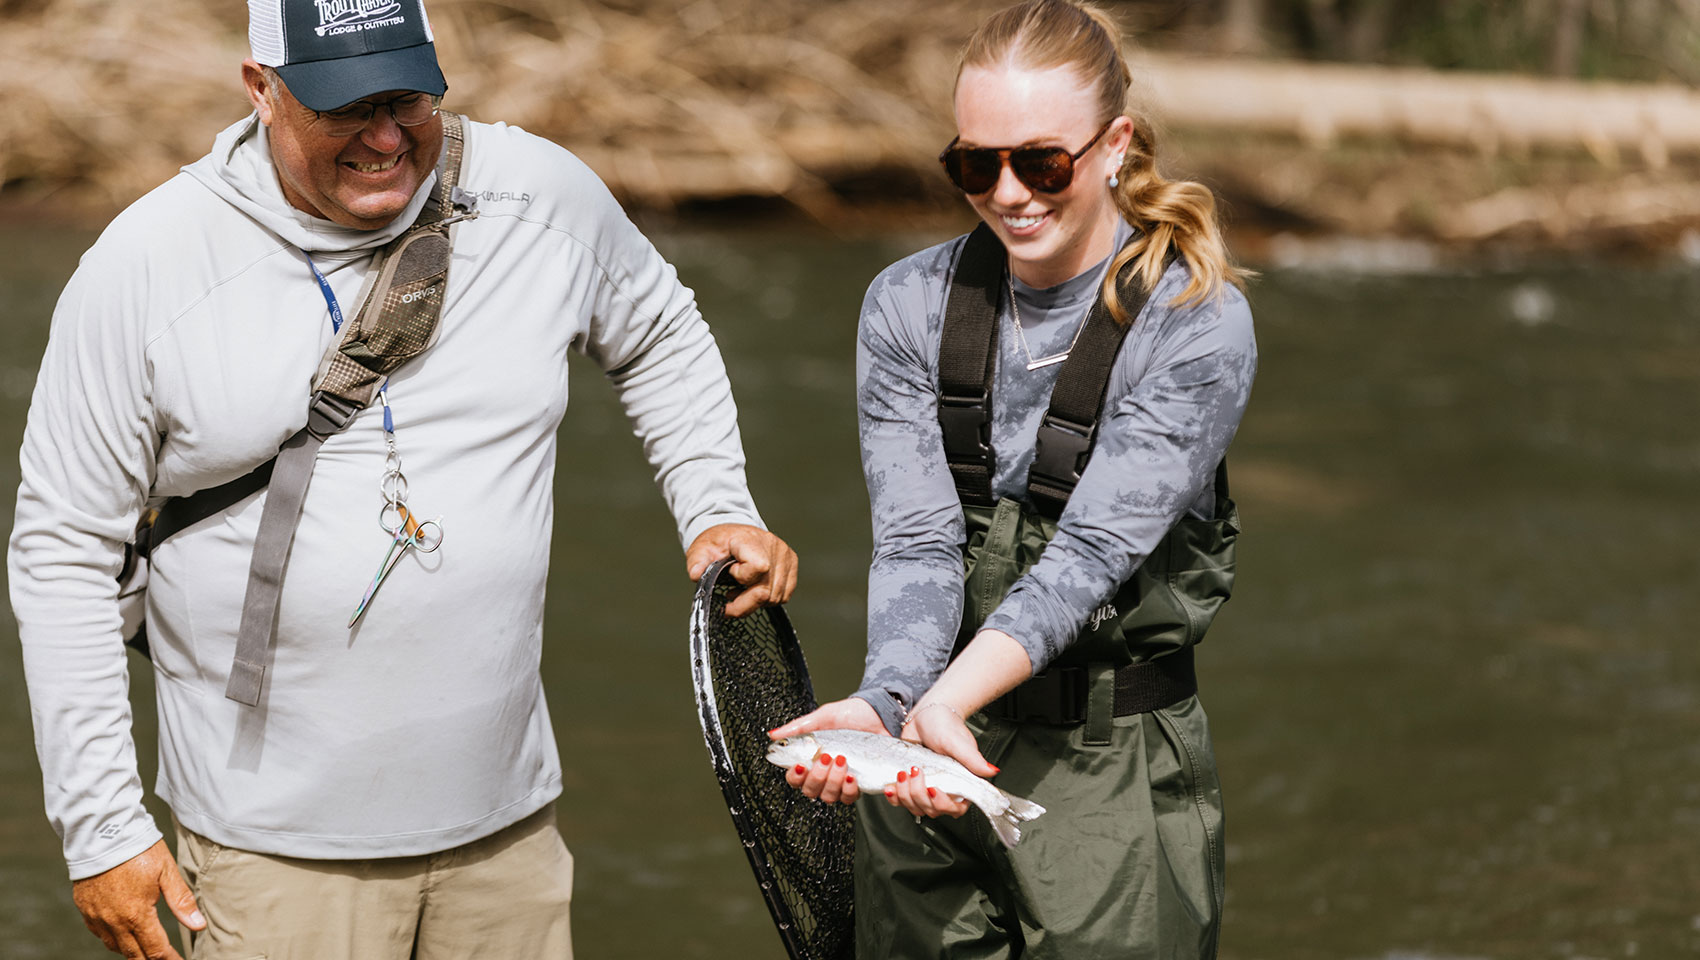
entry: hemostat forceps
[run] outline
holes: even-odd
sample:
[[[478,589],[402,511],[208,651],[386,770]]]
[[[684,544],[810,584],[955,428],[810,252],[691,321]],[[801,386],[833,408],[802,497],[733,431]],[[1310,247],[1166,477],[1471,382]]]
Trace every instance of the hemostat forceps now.
[[[384,503],[380,515],[380,525],[393,535],[391,545],[349,622],[351,628],[359,621],[379,587],[409,549],[415,549],[422,553],[434,553],[441,545],[444,533],[438,520],[417,521],[409,509],[397,499]]]

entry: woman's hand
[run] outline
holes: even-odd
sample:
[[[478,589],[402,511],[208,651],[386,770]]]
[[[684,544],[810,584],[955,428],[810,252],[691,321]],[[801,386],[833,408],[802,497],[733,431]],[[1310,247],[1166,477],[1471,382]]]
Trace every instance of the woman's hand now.
[[[850,729],[888,735],[875,710],[865,700],[848,698],[826,704],[769,732],[770,739],[779,740],[823,729]],[[786,780],[790,785],[801,789],[805,796],[828,802],[853,803],[861,793],[854,776],[849,776],[844,757],[830,757],[823,751],[811,764],[794,766],[786,770]]]
[[[955,759],[975,775],[993,777],[999,770],[984,759],[972,734],[958,711],[943,700],[924,698],[909,714],[902,732],[903,738]],[[924,773],[915,767],[906,773],[900,773],[899,782],[887,786],[886,795],[889,802],[920,816],[935,817],[942,814],[960,818],[971,804],[926,785]]]

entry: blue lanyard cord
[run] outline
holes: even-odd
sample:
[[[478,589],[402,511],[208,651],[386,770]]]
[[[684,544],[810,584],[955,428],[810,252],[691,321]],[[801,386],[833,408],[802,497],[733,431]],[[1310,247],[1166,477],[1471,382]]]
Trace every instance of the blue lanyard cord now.
[[[329,283],[308,255],[303,253],[324,297],[329,311],[334,333],[339,333],[344,318],[335,295]]]
[[[303,253],[316,280],[327,305],[334,332],[339,332],[344,318],[334,292],[327,280],[309,256]],[[380,387],[378,394],[383,410],[383,428],[393,444],[394,431],[393,418],[387,395],[387,377]]]

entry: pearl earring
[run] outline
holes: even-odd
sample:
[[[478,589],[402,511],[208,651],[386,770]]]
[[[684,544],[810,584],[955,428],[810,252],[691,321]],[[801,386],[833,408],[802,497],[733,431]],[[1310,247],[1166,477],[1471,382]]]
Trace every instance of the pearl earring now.
[[[1113,172],[1108,181],[1108,186],[1113,189],[1119,186],[1119,180],[1117,172]],[[1118,171],[1125,161],[1125,155],[1119,155],[1117,158],[1117,171]]]

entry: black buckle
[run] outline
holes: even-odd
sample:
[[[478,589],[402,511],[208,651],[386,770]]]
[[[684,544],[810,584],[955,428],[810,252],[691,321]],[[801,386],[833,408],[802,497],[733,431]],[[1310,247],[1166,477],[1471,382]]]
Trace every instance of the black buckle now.
[[[996,715],[1003,719],[1018,722],[1035,721],[1056,724],[1076,724],[1085,721],[1087,700],[1087,672],[1084,667],[1054,667],[1037,674],[999,699]]]
[[[989,457],[989,418],[986,408],[986,393],[977,396],[955,397],[947,395],[941,396],[938,412],[948,462],[977,461]]]
[[[361,406],[339,396],[321,390],[315,393],[310,401],[306,429],[312,436],[321,441],[344,429],[359,411]]]
[[[1073,424],[1047,413],[1038,429],[1035,453],[1031,473],[1070,489],[1079,481],[1091,451],[1092,431],[1090,427]]]

